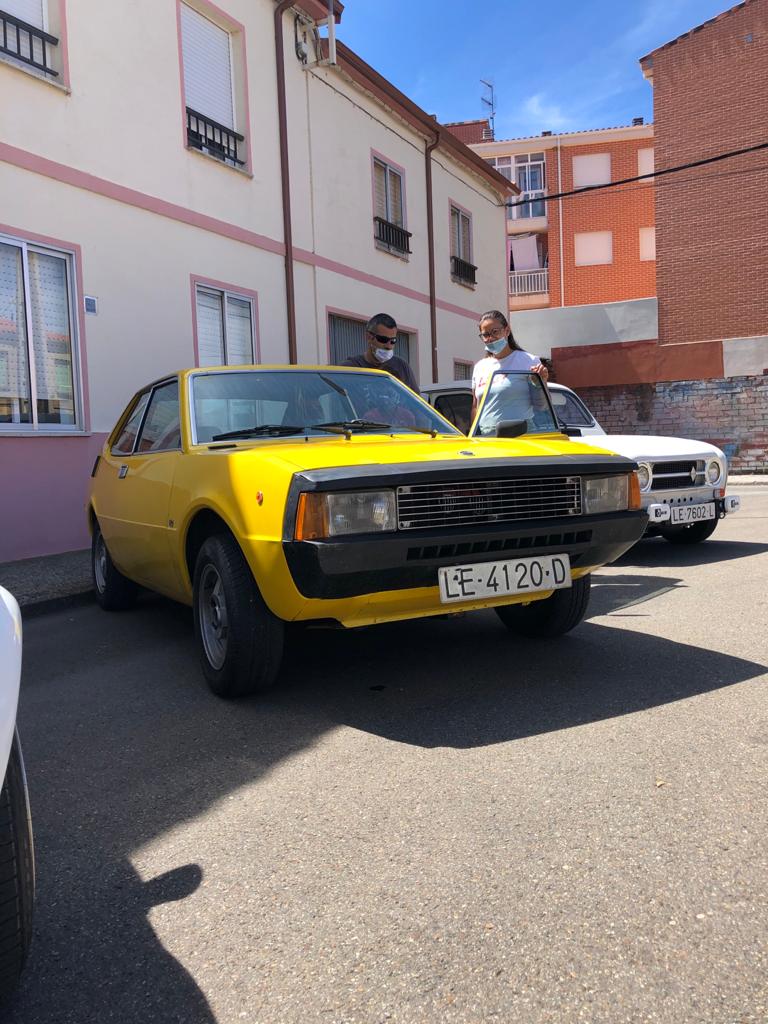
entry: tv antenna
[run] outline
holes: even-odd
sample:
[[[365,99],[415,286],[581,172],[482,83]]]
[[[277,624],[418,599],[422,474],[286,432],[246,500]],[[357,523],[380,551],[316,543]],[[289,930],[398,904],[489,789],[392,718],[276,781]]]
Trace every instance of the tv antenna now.
[[[484,80],[480,80],[484,88],[484,92],[481,98],[481,102],[488,112],[488,119],[491,131],[492,138],[495,137],[495,125],[496,103],[495,90],[492,82]]]

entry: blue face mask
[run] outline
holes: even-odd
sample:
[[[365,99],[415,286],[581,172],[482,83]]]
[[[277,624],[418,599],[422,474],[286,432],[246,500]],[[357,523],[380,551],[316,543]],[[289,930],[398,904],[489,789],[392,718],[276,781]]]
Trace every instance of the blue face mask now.
[[[504,337],[497,340],[491,341],[485,343],[485,348],[488,353],[492,355],[498,355],[508,344],[508,337]]]

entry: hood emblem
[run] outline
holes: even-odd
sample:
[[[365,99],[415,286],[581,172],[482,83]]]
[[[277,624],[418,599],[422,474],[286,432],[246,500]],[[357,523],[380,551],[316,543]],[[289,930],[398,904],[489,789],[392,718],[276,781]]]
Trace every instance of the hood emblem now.
[[[695,483],[696,478],[698,474],[697,473],[696,467],[695,465],[691,468],[690,475],[692,483]]]

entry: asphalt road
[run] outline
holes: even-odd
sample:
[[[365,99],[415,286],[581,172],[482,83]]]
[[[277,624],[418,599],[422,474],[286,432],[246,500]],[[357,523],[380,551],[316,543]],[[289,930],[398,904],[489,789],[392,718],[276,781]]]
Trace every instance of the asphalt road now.
[[[38,894],[35,943],[22,986],[4,1019],[18,1023],[369,1024],[708,1022],[726,1024],[768,1021],[768,849],[766,668],[768,657],[768,488],[744,488],[744,511],[721,524],[712,540],[691,550],[648,540],[596,576],[589,619],[568,637],[546,645],[510,639],[492,612],[345,633],[307,632],[293,637],[282,684],[265,698],[230,705],[209,695],[196,666],[188,611],[153,598],[123,616],[84,606],[30,620],[25,627],[25,672],[19,721],[28,770],[37,842]]]

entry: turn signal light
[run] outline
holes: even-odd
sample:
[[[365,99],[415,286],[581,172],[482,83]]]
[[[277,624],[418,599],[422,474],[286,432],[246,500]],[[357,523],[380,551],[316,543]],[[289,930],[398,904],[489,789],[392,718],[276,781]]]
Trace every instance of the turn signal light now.
[[[642,507],[641,498],[641,491],[639,477],[637,472],[632,472],[629,481],[629,492],[628,509],[633,510],[638,510]]]
[[[318,539],[328,537],[328,520],[327,505],[324,494],[302,492],[299,497],[295,533],[295,539],[300,541]]]

